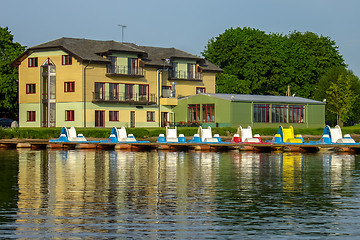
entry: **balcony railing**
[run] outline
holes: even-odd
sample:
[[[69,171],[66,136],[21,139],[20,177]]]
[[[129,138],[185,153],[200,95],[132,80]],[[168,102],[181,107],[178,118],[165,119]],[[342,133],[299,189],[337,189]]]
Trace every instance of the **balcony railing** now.
[[[130,76],[137,77],[142,77],[143,75],[143,68],[141,67],[130,67],[126,65],[107,65],[107,74],[114,74]]]
[[[173,95],[175,95],[173,90],[171,89],[162,89],[162,92],[161,97],[164,98],[171,98],[176,97]]]
[[[47,101],[49,96],[48,97],[48,93],[42,93],[42,101]],[[54,93],[50,93],[50,99],[56,99],[56,94]]]
[[[156,103],[156,99],[155,94],[127,94],[123,93],[115,94],[117,93],[112,94],[108,94],[101,92],[93,92],[93,102],[105,102],[124,103],[145,104],[152,104]]]
[[[169,79],[189,80],[197,81],[201,81],[202,79],[202,74],[198,72],[188,71],[178,71],[170,70],[169,73]]]

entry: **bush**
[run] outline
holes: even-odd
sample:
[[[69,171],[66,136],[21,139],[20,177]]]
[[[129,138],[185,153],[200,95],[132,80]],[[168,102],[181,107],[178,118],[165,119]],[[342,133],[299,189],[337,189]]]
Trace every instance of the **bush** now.
[[[145,128],[129,128],[127,129],[126,129],[128,134],[130,133],[134,135],[136,139],[137,138],[144,138],[149,137],[151,136],[149,130],[148,130]]]
[[[198,128],[196,127],[179,127],[177,128],[178,130],[178,134],[184,134],[185,137],[190,136],[188,137],[192,136],[198,132]]]
[[[237,132],[237,128],[227,127],[224,127],[220,128],[212,128],[213,135],[214,134],[219,134],[221,136],[232,136]]]

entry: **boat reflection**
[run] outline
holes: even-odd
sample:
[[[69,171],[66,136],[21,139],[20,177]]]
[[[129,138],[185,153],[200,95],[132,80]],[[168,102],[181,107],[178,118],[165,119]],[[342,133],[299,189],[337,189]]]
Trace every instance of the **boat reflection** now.
[[[319,154],[284,153],[258,153],[234,151],[225,153],[207,152],[171,152],[167,151],[143,152],[75,150],[63,151],[45,151],[19,150],[19,163],[18,184],[19,190],[17,219],[18,233],[27,232],[48,234],[56,232],[111,231],[118,233],[126,233],[130,231],[125,223],[140,224],[180,223],[185,224],[190,219],[216,213],[221,217],[228,217],[232,214],[243,216],[266,204],[284,204],[293,207],[297,204],[307,207],[297,196],[309,195],[309,199],[317,201],[319,193],[342,194],[341,191],[349,193],[353,191],[352,182],[346,182],[355,166],[355,155],[342,155],[333,153]],[[117,224],[117,227],[110,230],[101,229],[102,224]],[[219,209],[220,202],[224,205]]]

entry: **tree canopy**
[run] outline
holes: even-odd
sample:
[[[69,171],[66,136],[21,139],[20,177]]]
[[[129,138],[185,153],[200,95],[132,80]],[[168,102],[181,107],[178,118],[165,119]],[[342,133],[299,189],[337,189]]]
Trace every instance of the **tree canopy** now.
[[[321,101],[325,99],[327,103],[326,106],[326,118],[327,124],[333,125],[337,124],[341,125],[345,121],[349,126],[353,123],[358,123],[360,120],[360,105],[356,103],[360,96],[360,82],[358,77],[354,75],[352,71],[348,70],[344,67],[335,67],[328,70],[320,79],[315,88],[314,97],[317,100]]]
[[[333,40],[328,37],[318,35],[314,33],[310,32],[301,33],[296,31],[287,35],[272,33],[268,34],[260,30],[246,27],[244,28],[228,29],[216,38],[210,39],[203,53],[204,58],[217,65],[225,71],[217,77],[217,82],[218,92],[225,93],[238,93],[261,94],[284,95],[289,85],[291,88],[291,92],[301,97],[312,98],[314,94],[315,86],[321,77],[327,70],[337,66],[345,66],[343,58],[339,53],[338,48]]]
[[[6,26],[5,28],[0,27],[0,112],[8,112],[13,114],[17,112],[18,106],[18,88],[17,84],[18,76],[18,69],[10,67],[10,63],[23,52],[25,48],[18,43],[13,41],[13,36]]]

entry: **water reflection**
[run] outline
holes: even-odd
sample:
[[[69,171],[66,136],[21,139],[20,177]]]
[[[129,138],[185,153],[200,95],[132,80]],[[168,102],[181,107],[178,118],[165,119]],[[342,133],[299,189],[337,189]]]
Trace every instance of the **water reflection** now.
[[[273,236],[306,234],[310,237],[327,236],[334,234],[346,235],[354,225],[353,218],[339,219],[340,214],[354,214],[354,204],[360,208],[356,195],[359,189],[359,169],[357,156],[328,153],[320,154],[281,153],[262,154],[234,151],[226,153],[202,152],[170,152],[164,151],[150,152],[102,151],[23,151],[18,151],[18,178],[19,196],[17,202],[16,233],[17,237],[41,236],[42,238],[53,237],[96,237],[109,238],[113,237],[196,238],[207,236],[215,238],[226,235],[236,237],[254,234],[261,236]],[[349,234],[353,234],[358,231],[354,227]]]

